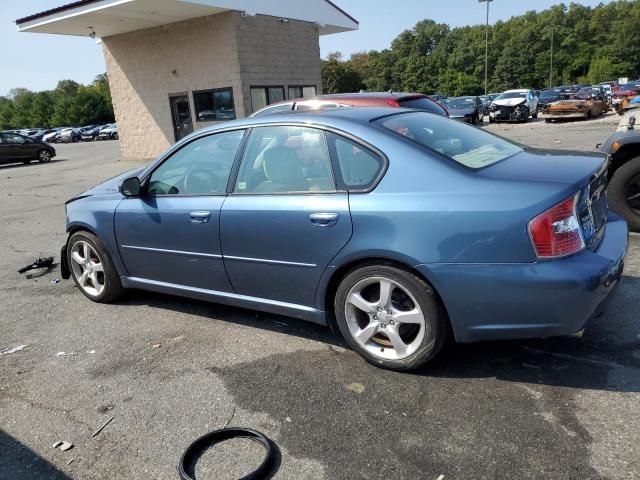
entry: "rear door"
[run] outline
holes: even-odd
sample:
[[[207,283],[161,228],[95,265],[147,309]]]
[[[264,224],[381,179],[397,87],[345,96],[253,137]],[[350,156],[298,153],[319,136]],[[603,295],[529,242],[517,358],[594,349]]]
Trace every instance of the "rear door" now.
[[[221,213],[221,238],[226,270],[236,292],[243,295],[313,307],[315,292],[321,275],[334,256],[344,247],[351,237],[352,231],[348,194],[336,188],[324,131],[315,128],[294,126],[270,126],[257,128],[251,131],[239,168],[233,191],[226,200]]]
[[[225,200],[228,181],[234,160],[245,131],[236,130],[197,138],[177,150],[152,172],[139,198],[125,198],[117,208],[115,216],[115,231],[120,253],[130,277],[146,281],[162,282],[171,286],[185,286],[217,291],[230,292],[231,288],[224,269],[220,245],[219,222],[220,209]]]

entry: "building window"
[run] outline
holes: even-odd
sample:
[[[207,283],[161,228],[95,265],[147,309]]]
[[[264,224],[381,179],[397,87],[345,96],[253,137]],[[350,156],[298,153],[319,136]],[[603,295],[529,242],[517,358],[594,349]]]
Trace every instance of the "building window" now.
[[[251,93],[252,109],[254,112],[274,103],[280,102],[285,100],[285,91],[283,86],[273,86],[271,87],[251,87]]]
[[[232,88],[219,89],[193,92],[193,95],[196,112],[196,121],[201,122],[228,120],[232,120],[236,118]]]
[[[315,97],[317,94],[317,90],[315,85],[310,86],[289,86],[288,89],[289,99],[306,98],[304,99]]]

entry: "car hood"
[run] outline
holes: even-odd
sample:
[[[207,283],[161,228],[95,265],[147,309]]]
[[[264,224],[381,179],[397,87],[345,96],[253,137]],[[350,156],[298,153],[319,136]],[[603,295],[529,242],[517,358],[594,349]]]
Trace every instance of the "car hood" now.
[[[480,175],[490,178],[497,179],[530,181],[551,182],[569,184],[583,184],[585,180],[600,170],[606,160],[606,155],[599,152],[573,152],[556,150],[527,149],[501,162],[495,164],[480,171]]]
[[[523,104],[527,101],[523,98],[507,98],[509,99],[494,100],[493,104],[495,105],[502,106],[514,106],[518,105]]]
[[[462,116],[472,114],[476,111],[474,107],[468,107],[466,108],[448,108],[449,113],[451,117]]]
[[[86,191],[79,194],[67,202],[68,203],[72,201],[91,196],[110,194],[115,194],[119,192],[119,188],[123,180],[137,175],[143,171],[147,166],[125,172],[109,179],[97,185],[92,187]]]

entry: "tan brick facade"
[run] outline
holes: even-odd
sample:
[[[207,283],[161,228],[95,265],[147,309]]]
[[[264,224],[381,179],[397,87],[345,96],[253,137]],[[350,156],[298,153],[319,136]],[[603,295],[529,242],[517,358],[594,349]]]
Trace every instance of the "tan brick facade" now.
[[[288,86],[314,85],[321,94],[321,72],[318,29],[311,23],[292,20],[284,24],[276,18],[267,16],[242,17],[239,12],[229,12],[104,38],[103,47],[120,139],[123,159],[147,159],[155,157],[175,142],[169,99],[173,94],[188,94],[194,128],[201,128],[212,123],[195,122],[193,91],[232,87],[237,117],[248,115],[252,112],[250,86],[284,86],[286,95]]]

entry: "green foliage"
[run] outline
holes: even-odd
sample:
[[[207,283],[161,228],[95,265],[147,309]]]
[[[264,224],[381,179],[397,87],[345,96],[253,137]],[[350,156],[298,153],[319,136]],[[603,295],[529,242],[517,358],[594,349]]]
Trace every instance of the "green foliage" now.
[[[61,80],[53,91],[33,92],[23,88],[15,88],[10,91],[8,97],[0,97],[0,130],[6,129],[63,126],[80,126],[90,124],[97,124],[110,123],[114,121],[114,115],[108,81],[106,74],[102,74],[97,76],[92,84],[85,86],[71,80]]]
[[[640,74],[640,0],[616,0],[605,5],[601,4],[593,8],[574,3],[557,5],[540,12],[531,11],[506,21],[499,21],[489,27],[489,91],[500,91],[510,88],[547,88],[550,82],[554,85],[604,81],[625,77],[637,78]],[[423,20],[394,39],[387,50],[355,53],[346,61],[336,52],[323,61],[323,82],[326,93],[350,92],[365,88],[371,91],[409,91],[427,93],[444,93],[452,96],[484,93],[485,25],[454,28],[428,20]],[[553,44],[553,67],[550,59]]]

